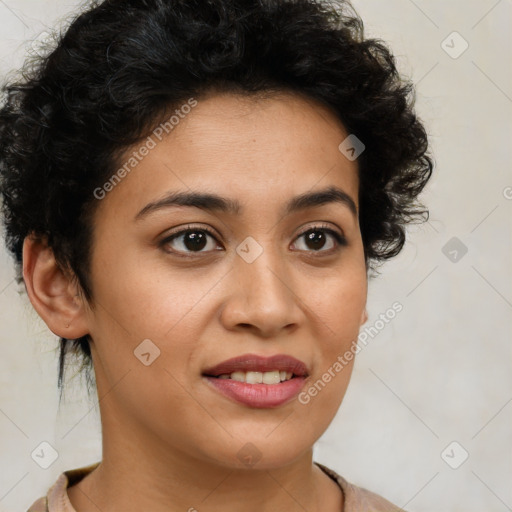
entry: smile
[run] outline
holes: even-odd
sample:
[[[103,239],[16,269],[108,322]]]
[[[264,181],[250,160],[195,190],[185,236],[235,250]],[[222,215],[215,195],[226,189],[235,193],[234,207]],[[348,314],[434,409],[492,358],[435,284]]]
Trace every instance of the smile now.
[[[229,374],[221,374],[216,378],[223,379],[229,379],[250,384],[259,384],[263,383],[268,385],[277,384],[291,379],[294,373],[281,370],[275,370],[273,371],[264,372],[248,371],[249,372],[236,371]]]
[[[250,354],[246,354],[225,361],[203,372],[203,377],[209,386],[227,398],[244,405],[255,408],[275,408],[290,402],[298,395],[303,387],[308,376],[308,370],[305,364],[292,356],[279,354],[271,357],[266,357]]]

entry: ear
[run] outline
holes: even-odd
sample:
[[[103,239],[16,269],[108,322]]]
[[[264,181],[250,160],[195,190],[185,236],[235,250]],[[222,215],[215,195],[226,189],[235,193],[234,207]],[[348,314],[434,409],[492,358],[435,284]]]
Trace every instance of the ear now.
[[[86,319],[85,300],[80,293],[80,289],[70,273],[63,271],[56,261],[52,249],[48,247],[46,240],[37,238],[30,235],[25,238],[23,248],[23,276],[29,299],[39,315],[53,333],[60,337],[71,339],[76,339],[89,333]]]
[[[365,307],[362,313],[361,318],[360,325],[362,326],[368,319],[368,314],[366,308],[367,307]]]

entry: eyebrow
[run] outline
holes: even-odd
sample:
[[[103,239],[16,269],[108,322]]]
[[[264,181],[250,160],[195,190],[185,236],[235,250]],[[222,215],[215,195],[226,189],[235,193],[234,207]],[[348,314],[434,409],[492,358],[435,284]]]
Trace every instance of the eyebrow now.
[[[161,199],[147,204],[135,217],[135,221],[140,220],[149,214],[162,209],[177,206],[195,207],[209,211],[221,212],[233,215],[239,215],[243,208],[239,201],[210,193],[196,192],[171,192]],[[352,197],[338,187],[331,186],[321,190],[311,192],[307,192],[294,197],[285,205],[284,211],[284,215],[288,215],[295,212],[309,208],[322,206],[333,203],[341,204],[347,207],[353,215],[357,217],[357,207]]]

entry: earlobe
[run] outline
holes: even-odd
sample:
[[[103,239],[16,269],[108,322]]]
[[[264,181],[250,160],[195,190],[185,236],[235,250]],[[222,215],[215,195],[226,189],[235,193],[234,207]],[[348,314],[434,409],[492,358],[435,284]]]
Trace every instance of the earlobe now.
[[[88,330],[84,305],[73,277],[61,269],[54,256],[52,249],[48,247],[46,240],[29,235],[25,238],[23,248],[23,276],[28,296],[33,306],[52,332],[58,336],[69,339],[75,339],[87,334]]]
[[[366,308],[367,307],[365,307],[362,314],[361,319],[360,325],[363,325],[368,319],[368,314]]]

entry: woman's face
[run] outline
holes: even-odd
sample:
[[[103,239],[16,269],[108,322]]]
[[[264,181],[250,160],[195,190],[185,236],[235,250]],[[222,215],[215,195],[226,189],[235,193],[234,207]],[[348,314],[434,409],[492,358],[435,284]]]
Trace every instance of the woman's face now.
[[[199,100],[194,108],[183,108],[169,135],[146,140],[129,151],[124,162],[135,152],[147,154],[99,201],[94,224],[94,242],[91,267],[93,307],[86,311],[101,407],[104,434],[112,445],[130,436],[147,449],[154,448],[153,456],[165,458],[177,453],[227,467],[243,467],[252,451],[259,468],[272,468],[292,462],[309,450],[329,425],[342,400],[350,378],[352,363],[333,373],[332,367],[357,338],[365,308],[367,287],[365,261],[357,214],[358,200],[357,163],[346,158],[337,147],[349,135],[332,113],[315,102],[288,93],[264,99],[223,94]],[[287,384],[261,384],[255,396],[246,390],[252,385],[217,379],[230,390],[234,386],[246,399],[227,397],[204,372],[224,361],[246,354],[261,356],[288,355],[304,363],[308,376]],[[212,194],[239,211],[220,207],[221,201],[201,203],[197,206],[171,204],[172,194]],[[343,192],[324,197],[324,201],[295,201],[299,197],[330,189]],[[331,368],[331,378],[314,396],[305,392]]]

